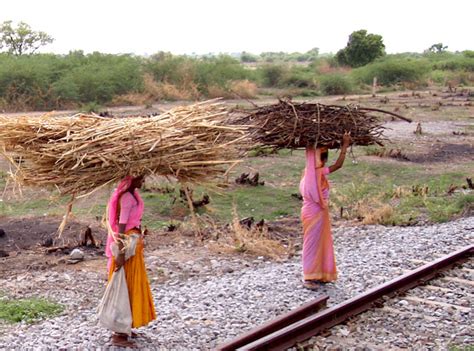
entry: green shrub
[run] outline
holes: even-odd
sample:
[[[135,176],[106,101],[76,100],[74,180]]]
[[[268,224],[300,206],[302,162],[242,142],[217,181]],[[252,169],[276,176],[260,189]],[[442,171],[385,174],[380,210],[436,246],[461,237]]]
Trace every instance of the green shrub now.
[[[99,113],[102,108],[101,105],[96,102],[92,101],[84,104],[80,107],[80,111],[86,113],[90,113],[94,112],[95,113]]]
[[[353,85],[348,76],[338,73],[334,73],[332,74],[328,74],[321,77],[320,84],[320,88],[322,92],[326,95],[341,95],[351,93],[353,90]]]
[[[15,57],[6,55],[0,55],[0,96],[8,109],[43,109],[60,108],[65,105],[85,103],[92,101],[103,103],[110,101],[115,95],[138,91],[142,88],[143,82],[140,60],[129,55],[108,55],[97,53],[85,55],[81,52],[73,52],[66,56],[54,55],[35,55]]]
[[[56,59],[48,55],[48,60],[41,56],[21,56],[17,57],[2,55],[0,57],[0,93],[7,105],[15,109],[27,109],[29,108],[42,109],[54,107],[54,96],[52,96],[49,88],[59,69]]]
[[[300,88],[316,88],[317,86],[315,82],[315,73],[311,69],[306,67],[294,66],[287,73],[283,78],[282,76],[281,85],[290,86]]]
[[[156,82],[172,84],[182,89],[197,88],[199,92],[205,95],[209,92],[209,87],[214,87],[227,88],[232,81],[243,80],[255,80],[254,73],[246,68],[237,60],[229,56],[223,55],[216,57],[206,57],[197,59],[184,56],[174,56],[168,53],[160,53],[155,55],[145,63],[144,70],[152,75]]]
[[[254,80],[253,72],[241,65],[239,61],[229,56],[221,55],[221,56],[204,59],[196,61],[196,77],[195,82],[201,92],[206,93],[208,88],[212,86],[227,87],[231,81],[240,80]]]
[[[182,85],[186,79],[193,80],[195,79],[195,69],[194,60],[185,56],[174,56],[170,53],[161,52],[154,55],[144,63],[144,70],[152,75],[156,82],[173,84],[178,85]]]
[[[461,53],[466,57],[470,58],[474,58],[474,50],[466,50]]]
[[[392,85],[405,82],[416,83],[421,83],[422,80],[429,71],[429,65],[424,59],[412,59],[392,57],[388,57],[387,59],[380,60],[366,66],[354,70],[352,74],[355,80],[367,84],[371,84],[374,77],[377,77],[378,82],[383,85]]]
[[[474,57],[464,56],[456,56],[446,60],[439,61],[433,64],[433,69],[443,70],[460,71],[465,71],[474,72]]]
[[[76,66],[67,72],[58,82],[56,86],[66,88],[65,95],[75,92],[77,93],[75,101],[82,103],[92,102],[103,103],[111,101],[114,96],[132,92],[140,91],[143,87],[143,78],[139,60],[129,55],[107,55],[98,53],[94,53],[84,58],[80,65]]]
[[[258,68],[258,72],[260,75],[263,85],[267,87],[277,87],[281,85],[285,78],[287,74],[288,70],[286,66],[277,64],[272,65],[268,64]]]
[[[258,56],[252,54],[244,51],[244,52],[241,53],[240,58],[241,62],[247,63],[251,63],[259,61],[258,60]]]
[[[447,80],[449,79],[449,75],[446,71],[438,70],[434,70],[430,72],[429,76],[430,80],[431,80],[436,83],[442,85],[444,85]]]

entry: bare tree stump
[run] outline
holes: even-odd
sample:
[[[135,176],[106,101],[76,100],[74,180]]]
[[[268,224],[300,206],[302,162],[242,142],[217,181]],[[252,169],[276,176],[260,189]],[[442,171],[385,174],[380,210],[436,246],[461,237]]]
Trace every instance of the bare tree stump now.
[[[474,185],[472,181],[472,178],[466,178],[466,183],[467,181],[468,187],[469,189],[473,189],[474,191]]]
[[[90,241],[91,242],[91,246],[97,246],[96,242],[92,234],[91,228],[88,226],[84,233],[83,240],[81,243],[81,246],[88,246],[88,242]]]
[[[422,131],[421,122],[418,122],[416,129],[414,132],[414,134],[418,135],[422,135]]]

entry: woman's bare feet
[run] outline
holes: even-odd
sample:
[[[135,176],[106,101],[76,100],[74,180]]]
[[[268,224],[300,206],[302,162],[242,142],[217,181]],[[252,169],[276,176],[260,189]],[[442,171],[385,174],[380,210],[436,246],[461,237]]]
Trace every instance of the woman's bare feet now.
[[[135,346],[136,345],[132,342],[128,340],[128,335],[124,334],[114,333],[112,336],[111,340],[113,345],[115,346],[126,347],[134,348]]]
[[[319,289],[320,285],[319,286],[318,282],[311,280],[305,280],[303,284],[303,287],[309,290],[315,291]]]

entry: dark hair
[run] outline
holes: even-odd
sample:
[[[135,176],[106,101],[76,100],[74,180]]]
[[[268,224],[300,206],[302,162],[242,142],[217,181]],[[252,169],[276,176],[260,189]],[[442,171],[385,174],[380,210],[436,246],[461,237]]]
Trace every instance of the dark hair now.
[[[320,158],[321,156],[321,161],[326,162],[328,159],[328,151],[324,151],[323,153],[322,151]]]

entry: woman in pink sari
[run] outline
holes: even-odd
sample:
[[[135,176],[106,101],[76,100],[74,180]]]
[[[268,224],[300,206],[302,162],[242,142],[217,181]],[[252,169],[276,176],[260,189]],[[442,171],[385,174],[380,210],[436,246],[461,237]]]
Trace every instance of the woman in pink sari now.
[[[144,208],[144,203],[138,191],[141,187],[143,182],[143,176],[137,177],[126,176],[119,184],[113,193],[108,204],[108,218],[110,229],[106,246],[106,254],[108,258],[108,262],[107,266],[110,279],[114,271],[124,268],[129,295],[130,305],[132,316],[132,328],[138,328],[146,325],[156,318],[155,310],[149,282],[147,277],[143,253],[144,246],[143,237],[141,226],[141,220]],[[135,249],[135,254],[126,260],[123,251],[114,258],[111,247],[113,242],[117,241],[119,250],[123,249],[123,243],[118,238],[125,239],[130,235],[136,234],[139,238]],[[125,347],[133,347],[133,343],[128,341],[128,334],[112,334],[112,341],[114,345]],[[132,337],[137,336],[132,331]]]
[[[306,150],[306,164],[305,171],[300,183],[300,191],[303,197],[303,203],[301,214],[304,235],[302,260],[303,270],[304,287],[313,290],[318,288],[318,283],[335,281],[337,278],[337,273],[333,245],[329,210],[328,206],[329,190],[329,185],[326,176],[342,167],[347,149],[351,142],[350,133],[345,133],[342,143],[341,152],[335,164],[329,167],[325,167],[328,157],[328,152],[327,148],[316,148],[308,147]]]

